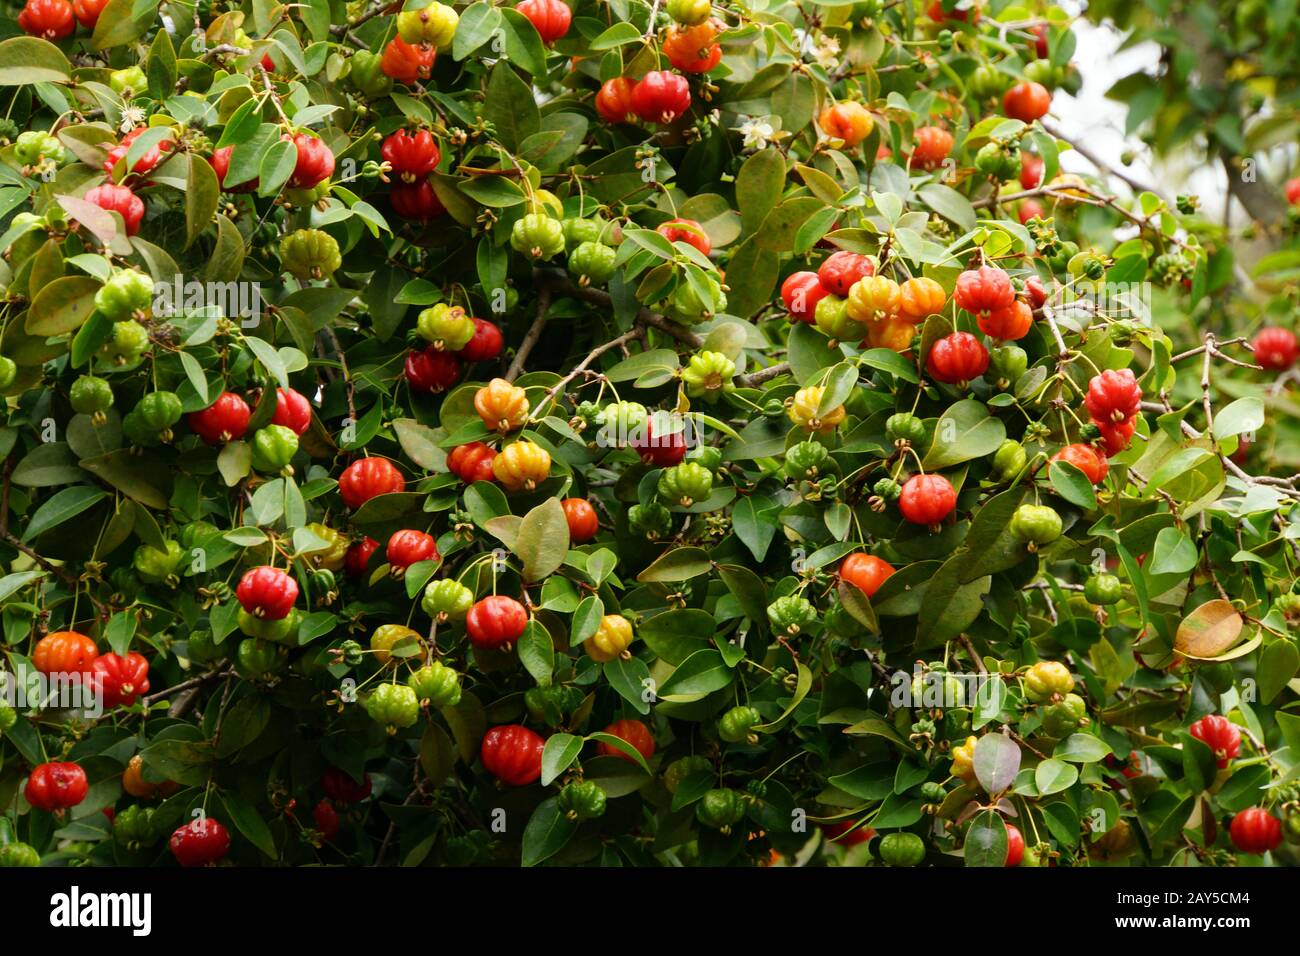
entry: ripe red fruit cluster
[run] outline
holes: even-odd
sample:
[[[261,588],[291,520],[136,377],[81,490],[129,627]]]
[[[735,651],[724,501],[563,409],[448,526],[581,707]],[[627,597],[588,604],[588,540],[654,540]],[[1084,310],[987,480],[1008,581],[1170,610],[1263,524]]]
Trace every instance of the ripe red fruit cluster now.
[[[1240,732],[1226,717],[1219,715],[1207,715],[1192,724],[1189,729],[1190,734],[1207,745],[1215,754],[1218,768],[1222,769],[1228,766],[1229,762],[1238,755],[1240,748]]]
[[[65,0],[29,0],[17,17],[19,25],[29,35],[52,41],[66,38],[74,32],[76,24],[72,4]]]
[[[427,177],[412,183],[397,182],[393,184],[389,197],[394,212],[401,218],[413,221],[424,222],[442,216],[446,210]]]
[[[85,772],[77,763],[65,762],[48,762],[37,765],[32,771],[24,788],[24,797],[33,808],[52,812],[66,809],[80,804],[86,797],[88,790],[88,780]]]
[[[983,374],[988,369],[990,358],[987,349],[974,335],[964,332],[954,332],[934,342],[929,353],[926,366],[928,374],[936,381],[948,384],[955,384],[963,388],[972,380]]]
[[[694,220],[682,218],[674,218],[660,225],[656,231],[672,242],[682,241],[694,247],[707,257],[710,253],[712,248],[710,239],[700,223]]]
[[[861,279],[874,274],[875,263],[867,256],[847,251],[837,251],[827,258],[820,266],[817,273],[819,283],[825,291],[840,297],[846,297],[854,284]]]
[[[188,414],[187,419],[188,426],[209,445],[219,445],[242,438],[246,432],[251,416],[251,411],[243,398],[231,392],[224,392],[207,408]]]
[[[711,72],[720,63],[722,56],[721,46],[716,41],[717,27],[714,21],[708,20],[702,23],[688,27],[680,26],[671,28],[663,43],[662,52],[676,69],[686,73],[699,74]]]
[[[1282,371],[1292,367],[1300,355],[1300,345],[1295,334],[1289,330],[1279,327],[1267,327],[1259,331],[1252,342],[1256,363],[1267,370]]]
[[[347,467],[339,478],[339,492],[345,504],[352,509],[357,509],[371,499],[380,495],[403,491],[405,481],[395,466],[387,458],[369,457],[354,462]]]
[[[802,271],[791,274],[781,285],[781,296],[792,320],[809,324],[814,323],[814,316],[817,303],[831,293],[822,286],[817,272]]]
[[[617,738],[629,744],[648,761],[655,751],[655,741],[649,728],[641,721],[624,719],[616,721],[605,728],[604,733]],[[599,741],[597,747],[598,753],[603,756],[615,756],[630,762],[635,762],[632,757],[614,745]]]
[[[955,140],[950,132],[940,127],[928,126],[915,129],[913,150],[908,163],[915,168],[930,170],[939,166],[950,153]]]
[[[977,316],[1013,305],[1015,294],[1009,275],[1003,270],[987,265],[961,273],[958,277],[953,296],[955,304],[960,308]]]
[[[567,34],[572,18],[571,10],[563,0],[521,0],[515,8],[530,21],[536,29],[544,44],[550,45]]]
[[[524,786],[537,780],[541,776],[544,741],[537,733],[522,725],[512,724],[492,728],[483,737],[480,754],[485,769],[503,783],[513,786]]]
[[[175,145],[171,139],[166,139],[147,149],[128,172],[142,177],[150,172],[161,162],[162,153],[171,151]],[[126,134],[118,145],[108,151],[102,167],[111,176],[119,162],[126,158],[131,146],[136,139],[148,131],[148,127],[140,126]]]
[[[668,468],[680,463],[685,457],[687,450],[686,440],[682,432],[678,431],[655,436],[652,420],[646,420],[643,435],[633,436],[627,446],[637,451],[645,464],[663,468]]]
[[[148,661],[139,652],[129,652],[125,657],[111,652],[95,658],[89,684],[100,697],[102,706],[106,709],[121,706],[130,706],[138,696],[145,694],[150,690]]]
[[[934,529],[956,509],[956,493],[948,479],[941,475],[927,474],[912,475],[903,486],[898,502],[901,513],[907,521]]]
[[[83,198],[88,202],[93,204],[108,212],[116,212],[121,216],[128,236],[137,235],[145,210],[144,202],[128,187],[109,183],[105,183],[88,190]]]
[[[289,428],[300,436],[305,433],[310,426],[312,413],[310,404],[304,395],[291,388],[277,388],[276,407],[271,423]]]
[[[475,647],[491,650],[500,649],[515,643],[522,634],[528,622],[528,614],[523,605],[513,598],[501,595],[491,595],[480,600],[473,605],[467,615],[465,625],[468,636]]]
[[[236,596],[245,611],[261,619],[270,621],[281,620],[289,614],[298,596],[299,588],[294,578],[283,570],[269,566],[262,566],[248,570],[243,576],[236,589]]]
[[[461,370],[461,363],[456,354],[436,349],[431,345],[423,349],[413,350],[405,358],[403,373],[412,390],[420,392],[443,392],[459,381]]]
[[[209,817],[200,817],[178,828],[169,839],[169,849],[181,867],[196,867],[211,864],[223,858],[229,851],[231,839],[228,829],[218,821]]]
[[[1106,478],[1109,468],[1106,458],[1097,452],[1091,445],[1078,443],[1065,446],[1052,457],[1051,461],[1062,461],[1077,467],[1094,485],[1098,484]]]
[[[381,145],[381,158],[390,165],[393,173],[404,183],[414,183],[425,178],[437,168],[441,158],[439,146],[429,130],[421,129],[412,133],[405,130],[398,130],[387,137]]]
[[[585,543],[595,537],[599,530],[599,522],[597,514],[590,502],[582,498],[568,498],[563,500],[561,504],[569,530],[571,542],[577,544]]]
[[[320,139],[305,133],[301,133],[291,137],[285,134],[284,139],[291,139],[297,149],[297,159],[294,171],[289,179],[289,185],[295,188],[310,189],[329,178],[335,170],[335,157],[329,147]]]
[[[691,104],[689,85],[683,76],[667,71],[650,71],[638,82],[625,77],[617,77],[605,82],[596,97],[596,107],[602,118],[611,123],[625,122],[633,115],[645,122],[669,124],[689,109]]]
[[[359,803],[371,794],[372,784],[368,774],[364,774],[360,783],[345,771],[337,767],[331,766],[324,771],[321,777],[321,788],[329,799],[347,804]]]
[[[494,450],[482,442],[476,441],[455,447],[447,457],[448,470],[469,485],[477,481],[493,481],[495,477],[493,469]]]
[[[386,557],[395,574],[399,576],[411,565],[421,561],[440,560],[435,538],[426,533],[412,528],[396,531],[390,538],[386,550]]]
[[[1260,807],[1254,807],[1242,811],[1235,816],[1230,825],[1229,833],[1232,841],[1237,849],[1245,853],[1260,855],[1276,848],[1281,843],[1282,833],[1280,821],[1265,809]]]
[[[367,568],[371,557],[379,547],[379,541],[367,536],[362,540],[351,545],[346,553],[344,560],[344,566],[347,573],[355,578],[364,574]]]
[[[1130,368],[1118,370],[1107,370],[1092,378],[1085,399],[1085,407],[1101,432],[1101,439],[1108,454],[1116,454],[1128,447],[1136,430],[1136,418],[1140,409],[1142,392]]]

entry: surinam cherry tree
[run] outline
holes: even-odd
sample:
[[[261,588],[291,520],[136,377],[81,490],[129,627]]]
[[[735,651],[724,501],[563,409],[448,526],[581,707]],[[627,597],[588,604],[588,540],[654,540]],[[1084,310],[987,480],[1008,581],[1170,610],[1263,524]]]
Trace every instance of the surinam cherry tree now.
[[[1294,74],[1266,5],[1175,4],[1190,23],[1228,17],[1232,31],[1174,33],[1123,5],[1093,4],[1088,13],[1169,45],[1158,75],[1119,82],[1135,149],[1221,159],[1237,218],[1211,222],[1192,195],[1166,195],[1069,134],[1077,25],[1051,4],[691,0],[249,3],[26,0],[0,45],[1,227],[0,595],[6,696],[0,707],[0,864],[201,865],[1282,865],[1300,857],[1300,703],[1296,260]]]

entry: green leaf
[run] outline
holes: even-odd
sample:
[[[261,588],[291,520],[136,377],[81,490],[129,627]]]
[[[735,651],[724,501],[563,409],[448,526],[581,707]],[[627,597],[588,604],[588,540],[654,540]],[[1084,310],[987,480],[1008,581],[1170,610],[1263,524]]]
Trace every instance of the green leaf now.
[[[66,83],[70,80],[71,66],[67,58],[59,48],[47,40],[30,36],[15,36],[0,42],[0,86],[29,86],[39,83]]]
[[[990,795],[1000,794],[1011,786],[1020,768],[1021,758],[1019,746],[1009,737],[999,733],[987,733],[979,738],[974,749],[974,768],[977,779]]]
[[[516,150],[526,137],[538,131],[540,124],[540,115],[530,87],[518,75],[509,61],[501,60],[494,66],[488,80],[482,110],[484,119],[492,123],[498,140],[509,149]]]
[[[946,410],[935,425],[933,442],[923,461],[925,470],[937,470],[994,453],[1007,436],[1002,421],[992,416],[986,406],[975,400],[967,399],[958,402]]]
[[[44,532],[58,526],[82,513],[109,495],[101,489],[84,485],[78,485],[60,491],[44,502],[31,518],[22,538],[28,543]]]
[[[443,435],[440,431],[421,424],[413,419],[403,418],[394,420],[391,425],[403,452],[418,466],[428,472],[441,473],[446,471],[446,452],[438,445]],[[496,511],[494,515],[508,512],[508,507],[501,511]]]
[[[650,673],[645,663],[635,656],[625,660],[620,657],[602,664],[602,669],[606,679],[610,685],[624,700],[640,713],[644,715],[651,711],[647,691],[650,686]]]
[[[1261,653],[1256,671],[1260,701],[1265,704],[1271,704],[1300,669],[1300,652],[1292,641],[1280,638],[1265,646]]]
[[[644,583],[651,582],[675,582],[687,580],[710,571],[712,567],[712,561],[704,550],[694,547],[678,547],[670,550],[654,561],[637,576],[637,580]]]
[[[1232,436],[1257,431],[1265,424],[1265,412],[1263,400],[1254,395],[1237,399],[1215,414],[1213,432],[1216,439],[1221,439]]]
[[[1035,785],[1040,795],[1047,796],[1067,789],[1077,781],[1079,775],[1077,769],[1073,765],[1054,758],[1050,758],[1041,762],[1035,769]]]
[[[643,618],[636,631],[638,637],[661,659],[672,665],[680,665],[692,654],[699,650],[717,632],[717,623],[713,616],[702,610],[694,608],[676,608]]]
[[[1059,743],[1053,752],[1055,758],[1075,763],[1090,763],[1099,761],[1112,752],[1111,748],[1096,736],[1084,733],[1075,733]]]
[[[194,242],[212,223],[220,198],[220,190],[215,172],[208,161],[196,155],[192,155],[189,164],[189,175],[185,196],[186,238],[183,249],[188,249]]]
[[[541,686],[550,684],[555,662],[554,646],[548,630],[535,619],[531,619],[526,625],[517,645],[519,659],[529,673]]]
[[[231,821],[239,832],[270,859],[276,859],[278,854],[274,839],[268,826],[253,806],[235,793],[228,791],[221,793],[221,800]]]
[[[90,276],[74,275],[54,279],[46,284],[36,296],[28,310],[24,327],[29,334],[40,336],[56,336],[72,332],[81,326],[95,310],[94,298],[102,283]]]
[[[748,232],[756,230],[779,201],[783,191],[787,173],[785,158],[779,149],[769,147],[750,156],[741,167],[736,176],[735,187],[737,205],[741,213],[743,229]]]
[[[682,662],[664,682],[659,689],[658,696],[665,700],[685,701],[694,700],[727,686],[732,682],[733,673],[717,650],[703,649],[695,652]]]
[[[570,543],[568,523],[558,498],[549,498],[525,515],[520,525],[517,539],[511,549],[522,561],[524,579],[530,582],[541,581],[557,569],[564,561]]]
[[[972,820],[963,845],[963,855],[966,867],[990,867],[999,868],[1006,865],[1008,853],[1008,834],[1006,825],[999,813],[994,810],[983,810]]]
[[[576,759],[581,751],[585,738],[562,732],[558,732],[550,736],[546,741],[542,755],[542,773],[540,781],[542,786],[548,786],[562,774]]]
[[[1075,465],[1062,461],[1054,461],[1049,464],[1048,471],[1049,482],[1057,493],[1068,502],[1089,511],[1096,509],[1097,503],[1094,486],[1084,473]]]

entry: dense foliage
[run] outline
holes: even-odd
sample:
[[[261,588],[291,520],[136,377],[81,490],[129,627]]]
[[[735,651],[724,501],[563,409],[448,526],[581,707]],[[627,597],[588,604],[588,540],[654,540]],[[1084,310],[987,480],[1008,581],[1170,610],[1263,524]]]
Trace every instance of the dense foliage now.
[[[1294,31],[1252,26],[1269,5],[1093,6],[1165,49],[1159,73],[1118,83],[1136,142],[1222,161],[1251,223],[1208,222],[1195,196],[1163,196],[1080,142],[1098,175],[1063,174],[1053,92],[1079,89],[1070,16],[1045,4],[840,0],[399,3],[27,0],[0,43],[0,195],[3,303],[0,549],[5,699],[0,706],[0,864],[1049,865],[1290,863],[1300,857],[1300,652],[1297,647],[1296,215],[1300,181],[1282,187],[1295,130]]]

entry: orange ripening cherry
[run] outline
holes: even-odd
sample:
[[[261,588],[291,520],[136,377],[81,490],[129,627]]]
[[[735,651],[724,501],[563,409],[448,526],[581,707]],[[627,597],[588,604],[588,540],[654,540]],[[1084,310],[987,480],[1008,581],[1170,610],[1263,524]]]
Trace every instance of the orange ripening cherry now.
[[[859,845],[868,842],[876,835],[876,831],[870,827],[858,827],[855,820],[849,819],[830,824],[823,824],[821,828],[827,841],[846,847]]]
[[[935,279],[919,276],[907,280],[901,284],[897,316],[914,324],[922,323],[929,315],[941,313],[948,299],[942,287]]]
[[[655,741],[649,728],[642,721],[624,719],[616,721],[605,728],[603,732],[624,741],[632,746],[647,761],[655,751]],[[611,744],[599,742],[597,746],[598,753],[602,756],[615,756],[630,762],[634,762],[630,756]]]
[[[32,655],[32,663],[38,671],[44,674],[83,674],[90,673],[98,653],[96,643],[89,637],[73,631],[60,631],[50,633],[38,641]]]
[[[1137,414],[1141,405],[1142,391],[1129,367],[1118,370],[1105,370],[1091,379],[1085,398],[1085,406],[1094,421],[1100,424],[1104,422],[1117,423],[1127,421]]]
[[[1004,112],[1008,117],[1030,123],[1047,114],[1051,105],[1051,94],[1043,85],[1032,81],[1022,81],[1007,91],[1003,99]]]
[[[868,598],[873,597],[885,580],[894,573],[894,568],[887,562],[873,555],[857,553],[848,555],[839,566],[838,575],[842,580],[855,586],[863,592]]]
[[[973,4],[964,9],[953,9],[945,11],[942,0],[934,0],[927,9],[927,15],[934,23],[943,23],[947,20],[965,22],[969,19],[974,23],[979,22],[980,14],[978,7]]]
[[[861,279],[874,274],[874,262],[869,256],[847,251],[835,251],[820,266],[817,274],[820,284],[826,292],[842,297],[847,296],[853,286]]]
[[[409,85],[429,78],[435,59],[435,49],[428,44],[413,45],[405,42],[399,37],[394,37],[386,46],[380,62],[380,69],[387,76],[395,81]]]
[[[1030,305],[1016,298],[1010,305],[977,315],[977,324],[984,333],[997,340],[1006,341],[1018,340],[1027,334],[1032,324],[1033,314]]]
[[[841,140],[847,148],[857,147],[874,129],[874,121],[868,110],[860,103],[853,101],[846,101],[824,109],[818,119],[818,124],[828,137]]]
[[[76,27],[73,6],[68,0],[29,0],[17,17],[20,27],[29,35],[39,37],[49,41],[64,39],[72,34]]]
[[[658,226],[656,231],[671,242],[683,241],[694,247],[704,255],[708,256],[712,250],[711,242],[702,225],[695,220],[683,218],[674,218]]]
[[[1079,468],[1094,486],[1105,480],[1109,470],[1109,466],[1107,462],[1091,445],[1076,443],[1065,446],[1052,457],[1051,461],[1062,461]]]
[[[395,466],[387,459],[376,457],[369,457],[354,462],[347,467],[339,478],[339,493],[345,504],[355,510],[368,501],[380,495],[399,492],[404,489],[404,479]]]
[[[676,69],[692,74],[707,73],[717,67],[721,60],[722,52],[720,45],[716,42],[717,28],[711,20],[689,27],[671,27],[662,45],[662,52]]]
[[[941,475],[928,474],[915,474],[904,484],[898,501],[900,510],[904,518],[911,523],[928,526],[934,531],[956,508],[956,493],[948,479]]]
[[[963,387],[973,379],[977,378],[987,370],[990,359],[987,349],[975,336],[964,332],[955,332],[936,341],[931,348],[926,364],[927,373],[936,381]]]
[[[1252,342],[1256,363],[1265,369],[1279,371],[1290,368],[1300,355],[1300,345],[1295,334],[1289,330],[1279,327],[1267,327],[1259,331]]]
[[[952,134],[941,127],[928,126],[915,129],[913,151],[909,161],[912,167],[929,170],[938,167],[950,154],[954,141]]]
[[[584,543],[595,537],[599,530],[599,523],[597,513],[589,501],[581,498],[568,498],[563,500],[561,504],[568,526],[571,541],[576,544]]]
[[[958,276],[953,297],[956,305],[966,311],[976,315],[1009,306],[1014,299],[1014,290],[1009,276],[1004,270],[991,266],[985,265],[978,268],[965,271]]]
[[[870,348],[886,348],[901,354],[907,352],[916,335],[918,326],[906,318],[891,315],[878,319],[870,319],[866,324],[867,329],[866,346]]]
[[[595,98],[595,106],[601,118],[610,123],[630,123],[637,115],[632,102],[632,95],[636,82],[626,77],[615,77],[603,83]]]

